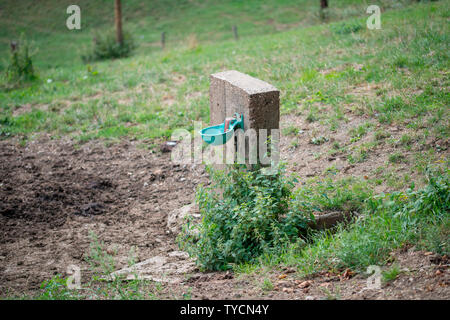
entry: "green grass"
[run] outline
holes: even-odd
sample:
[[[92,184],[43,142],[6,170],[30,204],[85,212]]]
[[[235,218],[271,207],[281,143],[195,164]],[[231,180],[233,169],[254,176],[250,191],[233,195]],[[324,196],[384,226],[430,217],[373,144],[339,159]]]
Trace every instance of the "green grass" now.
[[[395,264],[387,270],[383,271],[382,274],[382,278],[384,283],[388,283],[393,281],[397,279],[397,278],[401,272],[401,271],[398,265]]]
[[[261,285],[261,289],[264,291],[272,291],[274,287],[273,283],[272,282],[269,278],[265,278],[262,283]]]
[[[300,130],[296,127],[292,125],[291,125],[287,127],[282,129],[282,134],[287,136],[291,135],[294,136],[298,135],[299,131]]]
[[[264,266],[273,266],[284,265],[296,267],[301,275],[308,275],[326,271],[338,272],[347,268],[363,273],[369,265],[383,265],[391,261],[389,253],[398,248],[415,245],[417,249],[432,251],[442,255],[450,253],[449,235],[450,225],[450,171],[445,168],[430,170],[428,174],[429,184],[420,190],[409,190],[405,192],[396,192],[369,197],[359,202],[362,209],[354,222],[348,226],[341,225],[335,230],[312,233],[310,240],[300,242],[284,248],[277,254],[270,254],[261,258],[257,264]],[[391,270],[384,275],[387,280],[393,280],[395,270]],[[309,198],[310,203],[318,203],[314,198]],[[327,198],[334,197],[330,193]]]
[[[304,182],[304,184],[295,191],[295,210],[308,213],[321,212],[342,211],[349,212],[361,210],[363,201],[373,195],[368,184],[368,183],[355,178],[335,179],[331,172],[330,177],[323,179],[314,178]]]
[[[87,282],[84,278],[80,289],[70,289],[67,284],[69,278],[64,278],[60,273],[42,283],[39,291],[32,295],[11,296],[6,299],[61,300],[101,300],[105,299],[124,300],[130,300],[157,299],[156,295],[161,289],[161,284],[139,279],[128,280],[118,276],[108,280],[110,273],[116,270],[114,259],[111,255],[107,253],[104,247],[104,243],[99,240],[94,232],[90,232],[91,241],[90,248],[86,259],[90,266],[90,270],[94,274]],[[130,267],[135,264],[134,252],[131,250],[128,263]]]
[[[34,61],[40,80],[13,89],[6,86],[4,77],[0,81],[0,139],[16,137],[22,146],[41,133],[50,133],[54,139],[68,135],[78,144],[94,139],[112,142],[122,139],[138,138],[145,144],[162,137],[169,137],[175,128],[193,129],[194,121],[209,121],[209,74],[229,69],[235,69],[267,81],[281,90],[281,113],[300,115],[313,125],[325,126],[334,132],[354,117],[363,117],[366,122],[359,127],[349,129],[350,146],[333,142],[334,152],[347,153],[349,163],[364,162],[377,144],[390,143],[399,149],[388,157],[387,167],[380,171],[381,178],[396,190],[412,183],[408,174],[415,173],[424,174],[430,163],[437,162],[449,167],[447,158],[435,159],[445,146],[426,142],[448,139],[449,135],[449,26],[448,22],[449,0],[435,2],[397,1],[377,1],[383,9],[381,30],[366,30],[366,3],[354,0],[331,2],[326,23],[320,22],[316,0],[250,1],[154,1],[142,3],[136,0],[124,2],[124,25],[135,37],[139,46],[135,55],[128,58],[83,65],[79,53],[91,44],[93,31],[109,31],[113,23],[112,7],[96,1],[5,1],[0,4],[0,55],[5,58],[10,41],[23,33],[38,49]],[[372,193],[373,182],[354,179],[337,180],[331,177],[306,181],[294,195],[295,209],[308,213],[334,211],[358,212],[360,216],[348,227],[341,226],[332,232],[320,232],[284,248],[276,254],[267,254],[259,259],[262,265],[294,265],[304,274],[347,267],[362,271],[367,265],[388,263],[390,250],[411,244],[440,254],[449,253],[448,172],[440,172],[445,182],[432,180],[420,191],[408,191],[376,196]],[[72,3],[80,4],[82,11],[82,31],[70,31],[65,28],[65,8]],[[71,298],[71,294],[60,290],[63,279],[55,278],[44,286],[44,298]],[[412,170],[399,179],[394,167],[405,162],[404,151],[411,149],[416,142],[421,148],[408,157]],[[113,285],[98,296],[132,297],[134,282],[128,289]],[[412,129],[414,136],[391,137],[389,126]],[[167,32],[168,43],[165,51],[157,46],[161,31]],[[256,272],[254,263],[233,267],[244,272]],[[240,40],[235,42],[230,28],[235,23],[238,27]],[[298,129],[291,125],[284,130],[284,135],[297,135]],[[356,143],[373,131],[375,142]],[[331,168],[326,172],[333,176],[337,169]]]
[[[254,37],[259,35],[275,33],[288,29],[320,24],[319,6],[316,0],[270,0],[266,1],[252,0],[241,1],[237,0],[220,1],[216,0],[201,1],[175,0],[160,0],[150,1],[130,0],[122,3],[122,8],[125,28],[133,34],[140,44],[140,53],[146,55],[157,51],[162,31],[166,32],[167,44],[168,48],[176,48],[182,43],[186,43],[189,36],[194,34],[201,43],[207,43],[232,39],[232,26],[237,25],[240,38]],[[0,22],[0,41],[3,45],[0,51],[0,55],[7,50],[8,41],[24,33],[40,47],[37,59],[37,66],[51,68],[72,65],[79,57],[80,49],[91,45],[93,32],[97,30],[102,31],[113,29],[114,23],[114,3],[109,1],[74,0],[70,1],[43,0],[38,2],[31,0],[20,1],[4,0],[1,4],[2,18]],[[328,17],[328,21],[332,21],[364,15],[367,5],[356,0],[340,0],[330,5]],[[79,5],[81,10],[81,30],[67,30],[66,25],[66,8],[73,3]],[[412,2],[408,0],[401,1],[399,5],[390,0],[376,1],[385,9],[408,5]]]
[[[357,141],[367,134],[367,133],[373,125],[370,123],[367,122],[355,128],[352,128],[350,131],[351,141],[352,143]]]
[[[449,93],[444,89],[448,84],[448,25],[444,13],[448,8],[448,0],[434,3],[417,4],[382,13],[383,30],[360,29],[352,34],[333,32],[342,22],[299,28],[262,35],[263,31],[247,35],[248,39],[237,42],[225,37],[204,42],[199,34],[199,44],[193,50],[180,42],[164,51],[146,49],[129,58],[86,65],[81,64],[76,57],[64,57],[74,52],[70,46],[58,50],[43,46],[39,41],[61,41],[59,37],[34,35],[39,52],[36,58],[41,80],[31,85],[14,90],[1,89],[0,136],[5,137],[17,135],[27,138],[38,132],[48,132],[55,136],[67,135],[82,142],[92,139],[119,139],[123,137],[134,137],[140,139],[168,137],[175,128],[181,127],[193,130],[193,121],[209,120],[208,75],[224,69],[236,69],[272,83],[281,90],[281,108],[283,113],[306,109],[307,120],[328,123],[334,130],[347,120],[342,111],[349,107],[384,124],[394,123],[409,126],[425,126],[437,137],[448,137],[448,115]],[[352,93],[349,88],[368,84],[388,86],[389,90],[380,90],[379,95]],[[207,10],[196,10],[189,5],[185,10],[193,10],[198,16],[199,25],[205,26],[211,21],[202,16],[212,14]],[[345,6],[339,2],[339,8],[356,14],[361,6],[349,3]],[[49,55],[56,51],[70,63],[59,65],[56,58]],[[400,55],[407,58],[406,67],[398,67],[395,63]],[[273,9],[282,11],[294,4],[284,1]],[[20,106],[31,104],[31,112],[20,113]],[[365,18],[357,18],[344,23],[365,23]],[[230,9],[240,11],[237,2],[229,2]],[[326,106],[332,108],[333,112],[322,112]],[[353,63],[361,64],[362,68],[354,69]],[[251,19],[264,19],[263,13]],[[43,66],[42,61],[50,62],[54,65]],[[272,10],[269,2],[264,12]],[[39,19],[53,17],[50,13]],[[26,9],[22,15],[29,17]],[[366,17],[364,10],[359,16]],[[187,31],[176,34],[183,36]]]
[[[389,162],[394,163],[400,163],[405,161],[405,157],[402,153],[398,152],[392,153],[394,154],[389,155]]]

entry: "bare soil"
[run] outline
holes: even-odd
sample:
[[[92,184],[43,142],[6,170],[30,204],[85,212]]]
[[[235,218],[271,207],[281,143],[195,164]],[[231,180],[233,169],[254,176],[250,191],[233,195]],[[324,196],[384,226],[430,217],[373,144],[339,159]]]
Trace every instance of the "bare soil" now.
[[[201,181],[205,182],[204,168],[175,165],[170,160],[170,153],[156,154],[138,147],[131,141],[107,147],[100,143],[88,143],[77,149],[70,141],[54,141],[44,138],[30,143],[23,148],[9,141],[0,141],[0,289],[2,293],[22,293],[37,290],[42,282],[57,273],[66,274],[67,266],[73,264],[82,268],[82,275],[89,276],[88,265],[85,260],[91,240],[89,231],[94,231],[100,241],[104,242],[108,253],[114,255],[118,268],[126,267],[133,247],[138,261],[160,255],[177,260],[177,255],[168,256],[169,253],[178,249],[173,236],[166,227],[168,212],[193,201],[195,186]]]
[[[403,126],[390,125],[380,125],[366,116],[356,116],[350,111],[346,114],[347,120],[341,124],[335,131],[331,131],[328,127],[323,125],[320,121],[310,122],[306,121],[304,116],[292,115],[283,116],[280,123],[282,129],[291,126],[299,129],[299,133],[295,135],[282,136],[280,144],[281,160],[287,162],[289,171],[294,172],[304,179],[323,176],[327,176],[327,170],[334,169],[336,178],[353,177],[364,179],[379,179],[383,182],[373,188],[375,193],[397,191],[385,181],[383,175],[393,170],[397,176],[401,177],[407,174],[418,187],[424,185],[425,179],[415,170],[410,170],[417,162],[414,154],[418,152],[426,153],[429,148],[434,148],[438,145],[442,147],[434,154],[435,160],[446,159],[450,154],[450,141],[430,138],[425,145],[416,142],[412,143],[410,150],[406,151],[404,147],[394,143],[390,143],[386,140],[399,141],[403,135],[414,136],[414,131]],[[365,143],[376,141],[375,130],[383,130],[388,136],[367,152],[367,159],[353,163],[348,162],[348,153],[356,152]],[[372,123],[373,127],[368,133],[355,142],[351,143],[350,131],[365,123]],[[389,156],[400,151],[404,158],[402,162],[394,164],[389,162]],[[334,143],[342,147],[351,146],[350,150],[344,153],[333,148]],[[312,139],[320,137],[327,139],[323,143],[317,144],[311,143]],[[321,112],[331,112],[325,105]]]
[[[175,288],[172,286],[166,287],[162,297],[173,297],[173,293],[184,287],[184,292],[190,292],[192,299],[239,299],[318,300],[332,299],[363,300],[368,299],[372,300],[385,299],[433,299],[446,300],[450,299],[450,274],[448,268],[449,258],[411,249],[393,252],[392,256],[401,271],[395,280],[388,282],[382,282],[380,288],[372,289],[367,285],[367,275],[361,274],[355,274],[348,269],[339,274],[323,273],[307,278],[300,278],[294,269],[284,268],[277,270],[270,270],[254,275],[241,275],[235,278],[231,273],[214,273],[194,276]],[[268,290],[263,288],[263,279],[270,279],[274,289]],[[392,267],[388,265],[384,269]]]
[[[351,299],[450,299],[448,258],[411,250],[406,250],[393,253],[393,259],[403,269],[398,278],[377,290],[366,288],[366,277],[348,271],[341,274],[320,274],[307,279],[300,278],[295,270],[282,268],[263,271],[258,274],[237,276],[229,272],[201,273],[184,253],[179,251],[175,238],[167,226],[167,218],[170,212],[193,202],[195,188],[200,183],[207,183],[208,179],[203,166],[183,166],[170,162],[170,153],[153,152],[141,146],[146,143],[125,140],[107,147],[101,142],[91,142],[78,147],[68,140],[53,140],[44,136],[21,147],[11,140],[0,141],[0,296],[7,296],[36,293],[41,283],[59,273],[67,277],[67,266],[74,264],[82,269],[82,282],[90,279],[89,265],[85,260],[91,242],[90,231],[94,232],[105,245],[107,253],[113,255],[118,270],[127,267],[132,248],[146,278],[162,283],[162,289],[157,292],[158,298],[179,299],[186,297],[197,299],[328,299],[332,298]],[[319,147],[302,142],[305,149],[289,162],[295,172],[295,162],[314,163],[307,150]],[[314,164],[320,166],[312,171],[319,173],[329,162],[326,158]],[[274,286],[270,291],[262,287],[263,279],[270,279]],[[296,169],[306,176],[313,169],[305,167],[304,171]],[[283,150],[289,147],[285,140]]]

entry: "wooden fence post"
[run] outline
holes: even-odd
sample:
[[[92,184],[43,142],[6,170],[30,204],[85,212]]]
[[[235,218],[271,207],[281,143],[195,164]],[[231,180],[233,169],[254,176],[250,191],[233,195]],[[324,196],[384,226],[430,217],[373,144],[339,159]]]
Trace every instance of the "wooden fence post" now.
[[[237,40],[239,39],[238,34],[237,27],[238,26],[234,25],[233,24],[232,31],[233,29],[234,39]]]
[[[161,46],[163,50],[165,47],[165,32],[162,32],[161,35]]]

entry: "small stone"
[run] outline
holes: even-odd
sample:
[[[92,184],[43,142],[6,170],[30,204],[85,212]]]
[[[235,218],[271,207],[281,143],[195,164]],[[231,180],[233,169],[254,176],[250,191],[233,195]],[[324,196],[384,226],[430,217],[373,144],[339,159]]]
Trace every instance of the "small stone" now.
[[[282,291],[288,293],[293,293],[294,291],[294,289],[292,288],[283,288]]]
[[[167,227],[169,231],[175,234],[178,234],[181,230],[182,225],[184,224],[187,217],[192,215],[195,209],[195,203],[191,203],[193,204],[186,205],[169,213],[167,220]]]
[[[175,141],[168,141],[164,143],[160,146],[160,151],[163,153],[167,153],[172,151],[172,149],[176,146],[177,142]]]
[[[299,284],[298,285],[299,288],[306,288],[310,286],[311,285],[311,281],[304,281]]]
[[[171,257],[176,257],[182,259],[187,259],[189,258],[189,254],[185,252],[181,251],[173,251],[168,253],[168,255]]]
[[[283,271],[287,274],[291,273],[295,273],[297,271],[293,268],[292,268],[287,267],[283,268]]]

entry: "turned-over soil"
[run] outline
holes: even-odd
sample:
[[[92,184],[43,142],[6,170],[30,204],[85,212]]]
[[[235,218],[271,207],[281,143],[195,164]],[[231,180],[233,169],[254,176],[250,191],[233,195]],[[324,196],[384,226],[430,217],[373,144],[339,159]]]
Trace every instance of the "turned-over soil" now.
[[[173,164],[168,153],[153,152],[143,147],[145,143],[124,141],[107,147],[101,142],[92,142],[79,146],[68,140],[51,140],[43,136],[22,147],[12,140],[0,142],[0,291],[2,296],[37,293],[42,282],[59,273],[66,277],[69,264],[81,267],[82,282],[89,281],[92,275],[86,259],[91,241],[90,232],[94,232],[105,245],[105,251],[114,257],[117,270],[128,267],[128,261],[132,251],[146,278],[163,284],[155,294],[161,298],[182,298],[188,296],[195,299],[254,299],[314,299],[333,298],[356,299],[450,299],[448,258],[412,250],[393,252],[393,258],[402,270],[397,279],[377,290],[366,290],[366,276],[345,272],[341,274],[320,274],[308,279],[300,278],[294,269],[263,270],[257,274],[237,276],[229,272],[201,273],[185,253],[179,251],[175,238],[167,226],[168,214],[194,201],[194,189],[200,183],[209,183],[203,166]],[[270,291],[262,285],[267,278],[274,285]],[[299,157],[309,150],[298,150]],[[286,143],[282,141],[284,151]]]
[[[0,288],[2,293],[35,291],[43,281],[58,273],[65,275],[67,266],[74,264],[82,268],[82,280],[89,277],[88,265],[85,261],[91,239],[88,234],[93,230],[100,241],[104,241],[108,253],[113,255],[119,268],[126,267],[130,252],[134,246],[138,262],[161,254],[167,256],[171,251],[178,250],[174,237],[167,229],[167,213],[193,201],[195,184],[205,180],[204,167],[181,166],[171,163],[169,153],[156,155],[150,151],[139,148],[133,143],[122,143],[108,147],[98,142],[76,148],[71,142],[42,140],[29,143],[24,149],[9,141],[0,141]]]

